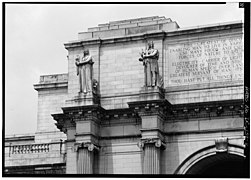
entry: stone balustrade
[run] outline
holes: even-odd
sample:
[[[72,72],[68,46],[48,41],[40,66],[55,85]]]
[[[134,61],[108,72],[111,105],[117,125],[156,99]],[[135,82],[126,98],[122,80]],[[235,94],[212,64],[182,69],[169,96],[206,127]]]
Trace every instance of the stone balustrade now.
[[[11,146],[11,153],[14,154],[19,154],[34,153],[40,153],[49,152],[49,145],[51,144],[30,144],[28,145],[19,145]]]

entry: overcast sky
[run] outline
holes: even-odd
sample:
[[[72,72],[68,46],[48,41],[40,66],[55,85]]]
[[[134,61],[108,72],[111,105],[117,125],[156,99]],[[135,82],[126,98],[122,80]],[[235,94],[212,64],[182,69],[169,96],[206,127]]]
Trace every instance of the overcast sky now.
[[[5,102],[5,128],[6,134],[14,134],[35,133],[36,129],[37,113],[37,91],[34,90],[33,85],[38,83],[40,75],[63,73],[67,73],[67,51],[64,47],[64,43],[69,41],[76,40],[78,32],[87,31],[87,27],[94,27],[102,23],[108,23],[109,21],[152,16],[163,16],[170,18],[178,23],[180,27],[186,27],[241,20],[243,20],[243,9],[238,9],[238,3],[231,3],[224,5],[183,5],[179,4],[175,5],[159,5],[155,4],[145,5],[103,5],[67,4],[63,5],[55,4],[50,5],[42,4],[6,4],[6,24],[5,28],[6,36],[5,46],[6,50],[5,65]]]

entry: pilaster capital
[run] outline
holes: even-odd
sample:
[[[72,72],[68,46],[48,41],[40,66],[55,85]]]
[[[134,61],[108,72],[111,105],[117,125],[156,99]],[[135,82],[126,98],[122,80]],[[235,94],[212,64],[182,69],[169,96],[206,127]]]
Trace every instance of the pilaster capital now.
[[[87,150],[89,151],[99,150],[101,148],[99,147],[98,146],[93,144],[90,142],[83,142],[81,143],[76,143],[74,144],[74,148],[75,152],[79,150],[80,149],[85,148],[89,149]]]
[[[164,142],[159,139],[147,138],[149,139],[142,139],[142,140],[137,143],[139,144],[137,144],[139,148],[144,149],[144,146],[147,144],[151,144],[158,148],[166,148],[166,144]]]

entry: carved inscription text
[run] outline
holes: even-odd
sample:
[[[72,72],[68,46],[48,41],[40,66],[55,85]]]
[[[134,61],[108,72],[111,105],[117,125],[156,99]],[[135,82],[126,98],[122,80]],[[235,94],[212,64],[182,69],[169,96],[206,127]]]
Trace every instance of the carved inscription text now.
[[[231,38],[219,39],[214,39],[198,42],[194,42],[185,44],[171,45],[168,46],[168,53],[167,57],[169,62],[168,65],[168,82],[171,86],[187,84],[195,84],[204,83],[215,82],[239,80],[243,79],[244,75],[243,66],[243,42],[241,37],[229,37]]]

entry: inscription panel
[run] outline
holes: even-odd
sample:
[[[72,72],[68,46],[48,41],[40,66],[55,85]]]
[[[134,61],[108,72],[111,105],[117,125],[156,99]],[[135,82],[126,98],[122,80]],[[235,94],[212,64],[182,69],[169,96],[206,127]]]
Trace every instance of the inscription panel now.
[[[166,86],[175,86],[206,83],[230,81],[243,80],[244,75],[243,41],[242,36],[236,36],[234,37],[223,38],[215,39],[209,39],[201,41],[193,42],[183,43],[172,45],[167,45],[166,53],[167,53],[166,65],[165,69],[167,73],[166,80],[167,83]]]

